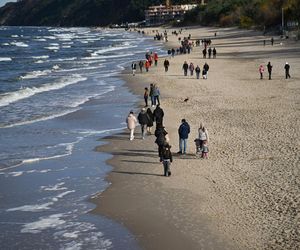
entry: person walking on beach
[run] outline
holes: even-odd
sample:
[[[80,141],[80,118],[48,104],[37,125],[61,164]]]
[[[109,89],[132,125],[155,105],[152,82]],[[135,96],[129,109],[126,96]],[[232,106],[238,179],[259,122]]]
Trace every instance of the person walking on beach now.
[[[166,72],[168,72],[169,64],[170,66],[169,60],[165,59],[164,62],[165,73]]]
[[[290,66],[288,62],[287,61],[284,67],[285,71],[285,75],[286,79],[291,78],[290,73],[289,75]]]
[[[136,65],[137,66],[135,62],[132,62],[131,68],[132,70],[132,75],[135,76],[136,69]]]
[[[166,145],[164,144],[169,142],[169,140],[168,133],[162,125],[163,124],[157,124],[155,132],[156,139],[155,142],[158,146],[158,153],[160,160],[161,163],[162,161],[162,154],[163,146]]]
[[[139,62],[140,73],[142,73],[144,65],[144,63],[141,59]]]
[[[208,74],[209,66],[205,61],[205,63],[203,67],[202,73],[203,77],[203,79],[207,79],[208,78]]]
[[[196,78],[199,79],[201,70],[199,66],[197,64],[197,67],[195,69],[196,74]]]
[[[273,67],[270,62],[268,62],[267,67],[269,76],[269,80],[271,80],[272,70]]]
[[[154,105],[160,105],[160,98],[159,100],[160,92],[158,87],[155,83],[153,90]]]
[[[149,95],[149,91],[147,87],[145,87],[144,95],[145,107],[148,107],[148,101]]]
[[[206,140],[202,142],[204,143],[203,144],[201,149],[202,153],[202,156],[200,156],[204,159],[208,159],[208,154],[209,150],[208,146],[208,142]]]
[[[157,66],[158,60],[158,55],[155,51],[153,58],[154,58],[154,59],[155,64],[154,62],[155,66]]]
[[[194,64],[191,62],[189,66],[190,74],[192,76],[193,76],[194,68]]]
[[[171,176],[170,166],[173,161],[171,150],[171,145],[168,145],[170,144],[166,142],[163,146],[162,148],[161,159],[163,164],[164,170],[164,176],[168,177]]]
[[[133,111],[130,111],[130,112],[127,118],[126,119],[127,127],[130,131],[130,138],[128,139],[133,140],[134,138],[134,132],[137,122],[137,120],[135,116],[134,115]]]
[[[198,133],[199,143],[200,148],[202,148],[204,140],[205,141],[207,141],[208,143],[209,139],[209,135],[207,130],[205,126],[201,123],[200,124],[200,125],[198,129]]]
[[[145,108],[142,108],[141,111],[138,116],[138,120],[141,127],[142,138],[144,141],[146,132],[147,126],[147,125],[149,122],[149,118]]]
[[[214,46],[212,53],[213,51],[213,57],[215,60],[217,53],[217,52]]]
[[[189,66],[187,62],[185,60],[182,68],[184,71],[184,76],[187,76],[187,74]]]
[[[187,146],[187,142],[188,136],[190,132],[190,127],[188,123],[187,123],[185,119],[182,119],[181,124],[178,130],[179,138],[179,150],[178,154],[186,154]]]
[[[209,59],[211,59],[212,50],[211,47],[209,47],[208,52]]]
[[[147,111],[146,110],[149,120],[148,118],[147,129],[148,134],[152,135],[151,134],[151,131],[153,126],[154,116],[150,108],[148,108]]]
[[[154,111],[153,112],[154,119],[156,123],[156,127],[157,126],[160,124],[162,127],[163,123],[164,112],[163,109],[159,106],[161,105],[157,105]]]
[[[273,47],[274,42],[274,38],[272,36],[271,40],[271,44]]]
[[[150,67],[150,63],[149,60],[146,60],[145,65],[146,72],[148,72]]]
[[[206,58],[207,51],[205,47],[202,52],[203,54],[203,58]]]
[[[264,68],[263,65],[260,65],[259,67],[260,79],[263,79]]]
[[[151,83],[150,86],[150,91],[149,95],[151,100],[151,106],[154,107],[155,105],[154,106],[154,101],[155,101],[153,93],[154,89],[154,84]]]

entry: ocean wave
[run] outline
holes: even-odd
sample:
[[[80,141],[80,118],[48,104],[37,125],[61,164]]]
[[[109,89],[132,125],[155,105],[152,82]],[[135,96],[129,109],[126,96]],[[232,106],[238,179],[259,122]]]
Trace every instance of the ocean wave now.
[[[12,61],[12,58],[6,57],[0,57],[0,62],[5,61]]]
[[[60,89],[65,87],[69,85],[75,84],[82,81],[86,80],[87,78],[77,74],[75,74],[70,77],[68,77],[64,78],[59,81],[58,82],[45,84],[39,87],[26,87],[14,92],[11,92],[0,95],[0,107],[6,106],[12,103],[20,100],[25,99],[39,93],[51,91]]]
[[[51,46],[47,47],[44,47],[44,48],[49,50],[56,51],[60,49],[60,47],[58,46]]]
[[[47,59],[50,57],[47,55],[42,55],[40,56],[32,56],[32,58],[37,59]]]
[[[3,46],[9,46],[11,44],[7,43],[2,43]]]
[[[18,211],[29,212],[39,212],[44,210],[48,210],[50,209],[49,205],[50,206],[54,204],[53,202],[50,202],[42,204],[36,205],[38,204],[34,205],[26,205],[18,207],[12,208],[5,210],[8,212]]]
[[[39,60],[34,62],[37,64],[40,64],[48,61]]]
[[[34,39],[32,40],[37,41],[46,42],[47,40],[43,38],[36,38],[38,39]]]
[[[107,52],[122,50],[129,49],[129,48],[138,47],[136,46],[128,46],[129,44],[128,45],[124,45],[116,47],[105,47],[107,48],[100,49],[96,51],[91,54],[92,56],[95,55],[103,54]]]
[[[28,73],[23,76],[20,76],[21,79],[32,79],[37,78],[41,76],[45,76],[49,74],[50,72],[51,74],[51,70],[46,70],[42,71],[35,71]]]
[[[28,47],[29,45],[25,43],[21,42],[12,42],[9,44],[19,47]]]
[[[120,58],[125,57],[132,56],[135,54],[131,53],[128,53],[126,54],[109,55],[98,55],[100,56],[94,55],[90,57],[83,57],[82,60],[98,60],[102,59],[115,58]]]

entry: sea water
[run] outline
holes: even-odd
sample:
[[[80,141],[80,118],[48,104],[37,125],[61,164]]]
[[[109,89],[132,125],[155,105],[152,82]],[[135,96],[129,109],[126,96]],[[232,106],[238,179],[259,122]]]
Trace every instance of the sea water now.
[[[0,27],[0,232],[0,245],[2,249],[139,249],[133,237],[125,228],[113,221],[89,213],[95,206],[87,201],[110,185],[104,179],[111,168],[104,163],[111,155],[93,151],[95,147],[102,143],[98,139],[126,128],[125,118],[138,99],[124,86],[124,82],[117,77],[124,68],[130,67],[133,60],[143,59],[146,51],[156,51],[162,55],[161,44],[153,42],[153,39],[137,33],[115,30],[80,28]]]

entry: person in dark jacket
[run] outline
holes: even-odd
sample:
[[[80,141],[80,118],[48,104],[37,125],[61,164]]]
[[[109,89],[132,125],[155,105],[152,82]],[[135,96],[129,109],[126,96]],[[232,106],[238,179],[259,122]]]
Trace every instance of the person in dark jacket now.
[[[173,161],[171,150],[171,145],[170,145],[167,143],[166,142],[163,146],[162,151],[162,155],[161,159],[164,167],[164,176],[171,176],[170,166]]]
[[[196,74],[196,78],[199,79],[201,70],[199,66],[197,64],[197,67],[195,69]]]
[[[189,66],[187,62],[185,61],[182,68],[184,71],[184,76],[187,76],[187,74]]]
[[[286,79],[291,78],[290,73],[289,75],[290,66],[287,61],[285,65],[285,67],[284,65]]]
[[[186,154],[187,144],[188,134],[189,136],[190,131],[190,127],[188,123],[187,123],[185,119],[182,119],[181,124],[178,130],[179,138],[179,154]]]
[[[269,76],[269,80],[271,80],[272,69],[273,67],[270,62],[268,62],[267,67]]]
[[[168,72],[169,64],[170,66],[169,60],[165,59],[164,64],[165,72]]]
[[[208,52],[209,60],[211,57],[212,51],[211,47],[209,47]]]
[[[217,52],[215,48],[214,47],[212,53],[213,51],[213,58],[216,58]]]
[[[147,112],[149,120],[148,121],[147,126],[147,130],[148,134],[152,135],[151,134],[151,130],[153,126],[154,116],[150,108],[148,108],[146,112]]]
[[[160,108],[160,105],[157,105],[153,113],[154,119],[156,123],[157,127],[158,125],[159,124],[163,125],[163,121],[164,113],[163,109]]]
[[[156,139],[155,142],[158,146],[158,153],[160,160],[161,163],[162,161],[162,153],[163,147],[167,141],[168,133],[165,129],[161,124],[157,124],[155,132]]]
[[[205,61],[205,63],[203,67],[203,78],[206,79],[208,78],[208,74],[209,66]]]
[[[142,109],[138,116],[138,120],[141,127],[142,137],[143,141],[145,138],[145,133],[147,125],[149,122],[149,118],[145,108],[142,108]]]

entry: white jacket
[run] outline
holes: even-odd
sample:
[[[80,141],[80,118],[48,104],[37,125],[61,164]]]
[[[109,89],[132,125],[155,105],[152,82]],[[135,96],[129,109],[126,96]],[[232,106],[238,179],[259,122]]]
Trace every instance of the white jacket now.
[[[126,121],[128,129],[135,129],[137,123],[137,119],[136,118],[133,114],[129,114],[127,118],[126,117]]]

